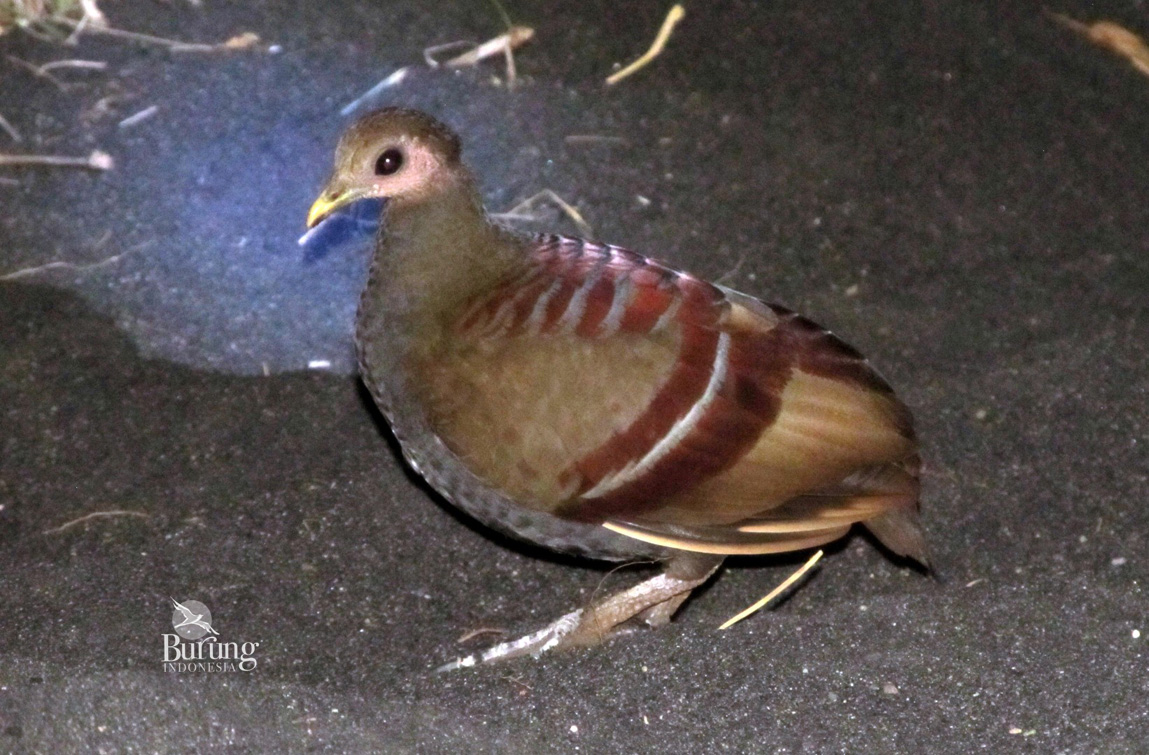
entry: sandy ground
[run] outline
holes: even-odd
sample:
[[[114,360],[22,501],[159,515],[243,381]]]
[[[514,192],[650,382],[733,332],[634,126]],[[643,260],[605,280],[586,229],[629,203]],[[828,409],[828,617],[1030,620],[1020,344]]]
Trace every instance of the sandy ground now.
[[[423,46],[498,35],[502,23],[487,3],[430,12],[411,2],[187,4],[129,0],[105,4],[113,25],[209,43],[254,30],[264,41],[249,52],[192,54],[87,37],[73,50],[10,35],[0,51],[37,64],[68,57],[107,61],[106,71],[55,70],[66,91],[0,56],[0,111],[25,138],[19,145],[0,133],[0,151],[81,154],[99,147],[117,161],[110,172],[3,168],[0,186],[0,659],[0,752],[957,752],[1142,752],[1149,739],[1149,456],[1149,139],[1149,76],[1052,22],[1034,2],[995,12],[980,4],[693,3],[661,59],[611,90],[602,79],[646,48],[668,8],[650,3],[509,3],[510,16],[538,32],[518,56],[519,85],[508,89],[499,62],[456,73],[421,66]],[[639,574],[615,574],[506,546],[452,515],[406,472],[351,371],[349,328],[366,258],[359,248],[307,261],[295,243],[351,100],[402,65],[412,73],[375,102],[425,108],[459,129],[490,206],[500,211],[547,187],[577,205],[597,235],[811,315],[869,354],[915,411],[928,467],[923,511],[941,580],[893,564],[860,535],[832,549],[812,579],[781,605],[722,633],[715,627],[781,581],[805,557],[735,561],[667,627],[590,650],[442,676],[430,669],[476,646],[456,639],[479,626],[524,632]],[[257,643],[254,671],[165,673],[163,635],[171,632],[171,597],[205,602],[222,641]],[[1107,18],[1149,35],[1149,23],[1133,3],[1079,3],[1057,8],[1081,19]],[[574,231],[558,213],[544,212],[536,227]],[[97,510],[131,513],[59,526]],[[155,104],[152,118],[117,125]]]

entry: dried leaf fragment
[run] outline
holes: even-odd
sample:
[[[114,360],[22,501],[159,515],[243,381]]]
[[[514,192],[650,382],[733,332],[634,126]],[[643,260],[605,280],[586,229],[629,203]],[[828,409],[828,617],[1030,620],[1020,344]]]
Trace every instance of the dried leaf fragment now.
[[[260,42],[260,37],[253,32],[248,31],[234,36],[228,39],[220,45],[223,49],[234,50],[239,50],[248,49],[256,45]]]
[[[1149,77],[1149,48],[1141,37],[1116,23],[1105,21],[1100,21],[1090,24],[1083,23],[1063,14],[1046,11],[1049,16],[1062,25],[1080,34],[1092,42],[1126,58],[1139,71]]]

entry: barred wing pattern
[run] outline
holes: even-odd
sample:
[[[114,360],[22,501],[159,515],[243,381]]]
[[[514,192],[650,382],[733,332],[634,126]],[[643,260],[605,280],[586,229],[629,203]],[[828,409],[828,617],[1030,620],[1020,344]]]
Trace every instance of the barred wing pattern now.
[[[476,474],[523,505],[569,519],[595,523],[640,540],[676,548],[718,554],[780,552],[837,540],[856,522],[865,522],[893,551],[925,561],[924,546],[917,522],[919,464],[909,412],[859,353],[819,326],[789,311],[716,286],[622,248],[557,236],[539,237],[524,269],[455,314],[441,343],[417,367],[432,429]]]

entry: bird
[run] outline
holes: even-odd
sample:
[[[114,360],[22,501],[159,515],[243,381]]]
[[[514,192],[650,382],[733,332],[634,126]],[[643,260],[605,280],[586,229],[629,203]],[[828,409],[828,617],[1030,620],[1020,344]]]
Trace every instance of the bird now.
[[[463,162],[461,140],[449,127],[422,111],[389,106],[359,118],[340,136],[332,172],[307,215],[308,230],[364,199],[381,203],[379,226],[354,325],[360,376],[396,438],[406,463],[448,502],[493,531],[564,554],[602,562],[655,561],[661,571],[642,582],[566,614],[540,630],[445,665],[457,668],[598,642],[640,626],[665,626],[693,590],[709,580],[727,556],[769,554],[808,549],[837,540],[859,523],[895,555],[929,567],[919,503],[921,462],[911,412],[860,352],[808,318],[619,246],[555,234],[527,234],[494,222],[484,207],[474,175]]]
[[[173,605],[183,615],[183,620],[181,623],[174,625],[173,629],[179,629],[186,626],[195,626],[200,628],[211,634],[218,635],[218,632],[213,628],[209,622],[204,620],[204,614],[196,614],[185,606],[177,601],[173,598],[169,597]]]

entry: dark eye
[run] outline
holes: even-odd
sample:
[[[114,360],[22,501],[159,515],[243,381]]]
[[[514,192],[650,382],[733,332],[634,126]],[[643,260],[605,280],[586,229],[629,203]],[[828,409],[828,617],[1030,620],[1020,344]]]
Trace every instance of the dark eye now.
[[[383,152],[378,158],[375,165],[375,174],[381,176],[391,175],[397,172],[403,165],[403,156],[401,151],[395,148],[391,148]]]

